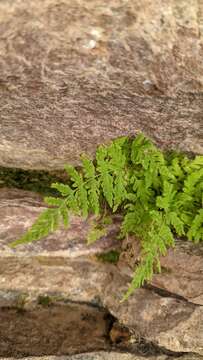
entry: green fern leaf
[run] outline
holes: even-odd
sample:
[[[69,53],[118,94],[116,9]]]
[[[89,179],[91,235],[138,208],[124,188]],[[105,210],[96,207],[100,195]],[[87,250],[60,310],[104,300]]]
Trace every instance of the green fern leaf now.
[[[63,205],[64,203],[64,199],[62,199],[54,197],[48,196],[50,197],[45,197],[44,200],[47,205],[52,206],[59,207]]]
[[[113,177],[110,172],[109,165],[108,161],[106,160],[107,154],[107,150],[104,146],[100,146],[97,150],[96,154],[97,166],[97,170],[100,175],[100,179],[101,185],[103,192],[103,194],[107,202],[112,209],[113,205]]]
[[[53,188],[57,190],[59,190],[57,191],[61,193],[60,194],[64,197],[68,196],[72,190],[69,185],[64,184],[60,183],[52,183],[51,188]]]
[[[100,183],[99,179],[96,179],[96,170],[94,165],[93,162],[86,157],[82,156],[82,162],[83,166],[84,176],[86,180],[87,185],[86,185],[88,193],[89,202],[92,209],[95,215],[99,215],[100,211],[100,204],[99,200],[100,196]]]
[[[72,166],[70,165],[66,165],[65,168],[67,172],[70,176],[73,183],[73,187],[75,188],[75,199],[77,199],[78,206],[81,210],[83,217],[87,218],[89,206],[88,197],[86,186],[81,174]]]
[[[62,218],[64,226],[67,229],[69,226],[69,211],[65,203],[64,205],[59,208],[60,214]]]
[[[17,245],[26,244],[40,239],[47,236],[48,235],[53,232],[59,227],[59,223],[60,213],[58,209],[49,208],[42,212],[36,221],[28,231],[19,239],[10,244],[10,247],[16,247]]]
[[[88,245],[92,244],[101,238],[101,237],[106,236],[107,232],[107,230],[108,229],[104,228],[101,229],[95,226],[93,226],[90,230],[87,237],[87,243]]]
[[[179,157],[175,157],[172,161],[172,163],[170,167],[171,172],[179,179],[183,179],[184,177],[184,173],[180,164],[180,160]]]
[[[203,209],[200,209],[198,213],[194,218],[190,228],[187,234],[189,240],[193,241],[195,243],[199,243],[197,242],[203,241]]]
[[[123,172],[120,172],[116,177],[114,183],[114,191],[113,189],[114,197],[114,204],[113,211],[114,213],[123,202],[126,199],[127,193],[125,185],[125,180],[124,176],[125,176]]]
[[[172,211],[167,214],[167,222],[169,225],[171,224],[175,230],[178,235],[180,236],[185,234],[184,227],[184,222],[177,214],[177,213]]]
[[[51,187],[56,189],[60,192],[63,197],[66,197],[66,203],[67,205],[74,213],[79,214],[79,206],[75,195],[76,191],[72,189],[71,188],[69,185],[60,183],[53,183]]]
[[[176,195],[176,191],[174,189],[174,185],[165,180],[163,183],[163,192],[162,196],[157,196],[156,200],[156,204],[158,208],[163,209],[167,212],[169,210],[173,203],[175,195]]]

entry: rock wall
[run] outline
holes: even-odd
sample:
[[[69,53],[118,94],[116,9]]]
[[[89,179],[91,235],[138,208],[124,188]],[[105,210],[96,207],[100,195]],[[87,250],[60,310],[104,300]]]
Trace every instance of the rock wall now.
[[[157,0],[93,0],[30,0],[29,4],[22,0],[0,0],[0,166],[25,169],[60,170],[67,161],[79,165],[80,154],[85,152],[93,156],[97,145],[119,136],[134,135],[142,131],[162,148],[178,149],[188,152],[203,154],[202,132],[201,127],[203,107],[203,0]],[[0,356],[27,357],[31,356],[56,355],[61,357],[48,357],[43,360],[141,360],[145,354],[152,360],[166,360],[180,358],[186,360],[203,360],[203,248],[177,241],[176,250],[170,251],[162,261],[163,273],[154,277],[151,285],[136,291],[124,304],[120,302],[132,278],[132,273],[139,251],[136,241],[130,243],[133,255],[129,261],[129,244],[123,244],[122,256],[116,265],[98,261],[97,255],[110,249],[120,249],[121,245],[117,239],[120,220],[119,216],[115,217],[106,235],[94,245],[88,246],[84,243],[91,222],[72,217],[69,231],[61,230],[39,242],[10,250],[9,243],[17,238],[30,226],[45,207],[41,197],[34,193],[4,188],[0,192]],[[74,355],[88,351],[92,353]]]
[[[162,147],[177,148],[198,153],[203,153],[200,128],[203,106],[203,66],[202,62],[203,50],[203,7],[202,0],[183,0],[179,1],[127,0],[95,1],[77,0],[30,0],[29,5],[23,0],[6,1],[0,3],[0,130],[1,137],[0,150],[0,165],[31,169],[61,169],[65,162],[78,163],[80,153],[85,152],[93,154],[97,145],[121,135],[134,135],[142,131]]]
[[[114,349],[133,352],[134,354],[163,355],[170,354],[172,358],[183,353],[194,354],[203,356],[203,324],[202,289],[202,259],[203,253],[201,247],[191,248],[189,269],[181,268],[187,262],[188,248],[183,246],[177,249],[173,256],[170,252],[165,259],[166,272],[154,279],[153,286],[137,290],[126,302],[122,303],[120,301],[129,284],[132,274],[122,258],[117,265],[98,261],[95,255],[111,248],[119,249],[119,242],[114,240],[119,228],[119,220],[115,218],[113,224],[109,227],[107,236],[94,245],[86,246],[85,239],[88,223],[73,217],[70,232],[61,230],[39,242],[10,249],[8,244],[26,230],[45,206],[40,197],[33,193],[3,189],[0,193],[0,215],[1,219],[0,234],[0,356],[16,354],[20,356],[43,355],[47,346],[47,354],[67,355],[77,353],[79,348],[83,351],[86,342],[86,348],[93,351]],[[170,288],[168,277],[171,272],[172,284]],[[184,280],[181,288],[181,272]],[[174,264],[174,269],[170,271]]]

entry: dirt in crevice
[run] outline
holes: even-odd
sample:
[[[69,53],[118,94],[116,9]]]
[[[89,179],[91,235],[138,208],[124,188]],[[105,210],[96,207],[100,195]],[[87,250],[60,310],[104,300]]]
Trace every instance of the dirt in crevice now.
[[[32,356],[55,355],[69,355],[78,353],[102,350],[109,350],[111,346],[109,338],[109,332],[114,320],[111,316],[105,309],[81,304],[65,304],[61,305],[39,306],[33,309],[28,310],[12,308],[0,308],[0,357],[15,357]]]
[[[149,357],[153,356],[166,355],[170,357],[171,359],[176,358],[183,355],[183,353],[170,351],[165,348],[161,347],[154,343],[134,333],[134,330],[126,327],[120,324],[116,319],[113,324],[110,332],[110,336],[112,347],[115,351],[121,350],[119,351],[125,352],[132,353],[139,356]]]
[[[50,356],[70,355],[88,352],[109,351],[129,352],[138,355],[149,357],[153,355],[157,356],[163,354],[168,355],[171,359],[184,355],[181,353],[175,353],[159,347],[155,344],[145,339],[133,334],[133,331],[119,323],[106,309],[86,304],[77,303],[59,304],[52,304],[47,301],[43,301],[40,305],[28,310],[21,308],[14,308],[4,307],[0,308],[0,357],[10,357],[19,358],[33,356]]]

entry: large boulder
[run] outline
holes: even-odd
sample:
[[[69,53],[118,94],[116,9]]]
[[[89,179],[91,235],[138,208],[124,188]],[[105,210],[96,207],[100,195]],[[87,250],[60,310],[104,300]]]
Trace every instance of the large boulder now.
[[[203,82],[202,73],[203,39],[201,23],[203,12],[201,0],[164,1],[140,0],[113,0],[105,2],[101,0],[90,1],[80,0],[30,0],[29,5],[23,0],[13,1],[1,0],[0,5],[0,131],[1,135],[0,154],[0,165],[30,169],[61,169],[66,161],[78,164],[81,151],[93,154],[97,145],[121,135],[134,135],[142,131],[162,147],[177,148],[198,153],[203,153],[200,128],[203,106]]]

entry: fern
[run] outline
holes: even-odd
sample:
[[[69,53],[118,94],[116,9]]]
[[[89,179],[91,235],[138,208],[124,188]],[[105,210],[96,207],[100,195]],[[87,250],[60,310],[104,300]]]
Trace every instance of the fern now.
[[[74,198],[79,209],[81,209],[81,212],[84,217],[87,217],[88,213],[88,209],[89,205],[88,196],[87,192],[86,185],[82,176],[74,167],[70,165],[66,165],[65,168],[65,169],[70,177],[72,182],[72,187],[75,188],[75,193]]]
[[[78,170],[70,165],[64,166],[70,179],[68,184],[55,183],[51,186],[59,192],[59,197],[46,197],[45,201],[49,208],[44,211],[29,230],[22,237],[11,244],[12,247],[40,239],[59,228],[62,222],[66,229],[69,225],[69,213],[80,214],[85,218],[91,213],[96,215],[97,222],[93,224],[87,237],[88,245],[106,235],[107,230],[104,226],[109,224],[103,219],[109,219],[109,212],[121,212],[124,218],[121,226],[120,239],[132,233],[141,241],[141,253],[140,262],[136,267],[132,282],[124,298],[125,299],[137,288],[141,286],[147,281],[151,280],[155,271],[161,272],[160,257],[166,255],[168,249],[175,246],[174,235],[184,236],[190,241],[197,243],[203,240],[203,156],[196,156],[193,160],[184,155],[175,152],[163,153],[148,139],[141,133],[134,140],[123,137],[115,140],[108,145],[102,145],[98,147],[94,161],[83,155],[81,159],[82,167]]]
[[[96,177],[96,170],[94,165],[93,162],[86,157],[83,157],[82,160],[84,175],[84,176],[87,181],[87,185],[86,185],[89,198],[89,202],[92,209],[95,215],[99,215],[100,211],[100,200],[99,202],[100,194],[100,182]]]
[[[14,247],[21,244],[24,244],[38,240],[48,235],[49,235],[49,233],[53,232],[58,228],[60,215],[60,208],[57,208],[53,209],[47,209],[41,214],[37,220],[25,235],[24,235],[18,240],[17,240],[9,246]]]

